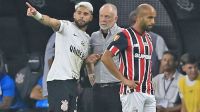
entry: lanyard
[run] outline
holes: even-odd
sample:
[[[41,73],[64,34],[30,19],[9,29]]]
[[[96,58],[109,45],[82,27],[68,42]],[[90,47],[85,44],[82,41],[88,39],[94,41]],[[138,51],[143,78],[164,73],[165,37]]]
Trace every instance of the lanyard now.
[[[165,80],[164,78],[164,89],[165,93],[164,97],[165,97],[169,89],[169,88],[171,85],[174,79],[173,77],[170,81],[169,85],[168,85],[166,89],[165,85],[166,87]]]

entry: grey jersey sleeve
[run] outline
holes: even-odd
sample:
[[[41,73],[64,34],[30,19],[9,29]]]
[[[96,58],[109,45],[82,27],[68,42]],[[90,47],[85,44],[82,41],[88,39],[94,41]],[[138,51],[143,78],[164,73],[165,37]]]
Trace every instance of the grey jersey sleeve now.
[[[164,40],[161,36],[157,35],[157,39],[156,44],[157,47],[155,48],[156,52],[157,55],[159,60],[161,60],[164,52],[169,50],[168,49],[168,48]]]

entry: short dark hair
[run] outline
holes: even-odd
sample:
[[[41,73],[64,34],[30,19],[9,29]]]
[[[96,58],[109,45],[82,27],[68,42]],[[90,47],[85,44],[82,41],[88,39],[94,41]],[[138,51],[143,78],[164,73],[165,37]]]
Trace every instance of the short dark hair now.
[[[164,55],[166,54],[170,54],[172,57],[173,55],[174,61],[178,61],[178,57],[177,54],[171,51],[166,51],[162,54]]]
[[[191,54],[187,53],[186,53],[182,55],[180,59],[180,63],[181,65],[190,64],[198,64],[198,62],[195,56]]]
[[[136,11],[134,10],[130,12],[129,17],[129,25],[133,25],[135,23],[136,17]]]

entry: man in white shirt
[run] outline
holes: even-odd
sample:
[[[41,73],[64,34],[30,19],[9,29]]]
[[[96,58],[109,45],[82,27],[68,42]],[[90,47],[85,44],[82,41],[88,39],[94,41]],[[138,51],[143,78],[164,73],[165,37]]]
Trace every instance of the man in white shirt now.
[[[26,3],[28,6],[27,12],[27,16],[31,16],[32,17],[41,23],[50,27],[55,31],[56,31],[55,48],[55,57],[47,77],[47,83],[48,95],[49,105],[50,111],[57,112],[65,111],[69,112],[73,112],[77,110],[76,104],[77,94],[77,80],[78,80],[80,76],[79,72],[82,64],[84,60],[88,54],[89,44],[89,35],[85,32],[87,28],[88,24],[88,23],[92,21],[93,6],[88,2],[81,2],[75,5],[74,19],[74,22],[67,21],[63,20],[59,20],[49,17],[50,16],[40,14],[37,10],[28,3]]]
[[[44,97],[47,97],[48,96],[47,87],[47,81],[46,83],[48,73],[53,61],[55,53],[55,39],[56,33],[53,33],[49,39],[47,44],[46,46],[44,60],[44,66],[42,84],[42,93]]]
[[[180,111],[181,107],[181,104],[176,104],[176,102],[178,95],[178,79],[183,75],[179,73],[176,69],[178,64],[177,57],[173,52],[169,51],[165,51],[161,60],[161,65],[163,68],[163,73],[159,74],[152,79],[155,92],[155,96],[157,104],[157,112],[166,112],[164,111],[171,112],[175,112]]]

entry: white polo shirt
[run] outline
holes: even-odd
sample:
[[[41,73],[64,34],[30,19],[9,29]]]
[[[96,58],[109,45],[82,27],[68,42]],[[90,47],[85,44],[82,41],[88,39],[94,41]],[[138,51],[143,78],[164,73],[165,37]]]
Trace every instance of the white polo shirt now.
[[[44,60],[44,64],[43,77],[42,86],[42,90],[43,96],[48,96],[47,85],[46,81],[47,79],[47,75],[49,71],[49,67],[48,60],[52,58],[55,54],[55,48],[54,50],[55,45],[54,47],[55,43],[55,39],[56,33],[53,33],[49,39],[47,45],[46,46]]]
[[[85,59],[88,54],[89,44],[89,35],[85,32],[79,29],[73,22],[61,20],[61,24],[60,28],[58,32],[56,32],[55,47],[55,55],[53,63],[47,77],[47,81],[58,80],[77,79],[79,79],[80,75],[80,69],[84,59]]]
[[[178,95],[178,82],[179,78],[183,76],[184,75],[180,74],[177,70],[174,74],[172,79],[166,79],[163,73],[161,74],[159,74],[152,79],[153,84],[155,92],[155,96],[157,104],[158,105],[160,105],[166,108],[167,107],[173,107]]]

